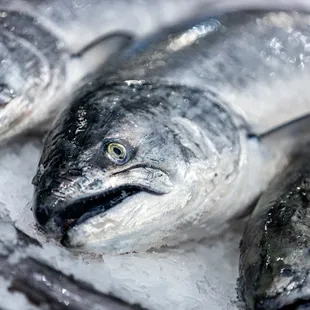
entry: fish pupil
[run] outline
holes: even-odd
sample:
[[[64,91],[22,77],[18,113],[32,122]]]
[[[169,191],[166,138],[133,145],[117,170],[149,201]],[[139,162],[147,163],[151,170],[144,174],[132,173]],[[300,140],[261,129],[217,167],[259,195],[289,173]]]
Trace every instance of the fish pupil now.
[[[122,153],[120,149],[116,147],[113,147],[113,152],[119,157],[123,157],[121,155]]]

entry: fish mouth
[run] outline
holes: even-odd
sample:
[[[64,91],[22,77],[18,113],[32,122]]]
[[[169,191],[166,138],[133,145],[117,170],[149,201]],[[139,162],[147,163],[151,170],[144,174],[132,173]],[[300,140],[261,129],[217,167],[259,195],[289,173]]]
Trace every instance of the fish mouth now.
[[[75,200],[64,206],[63,210],[61,211],[52,218],[47,225],[48,230],[56,232],[58,231],[62,236],[70,229],[97,215],[105,212],[115,207],[130,197],[142,192],[146,192],[155,195],[159,195],[164,194],[153,190],[149,188],[137,185],[125,185],[112,189],[110,189],[102,193],[88,196],[85,196]]]

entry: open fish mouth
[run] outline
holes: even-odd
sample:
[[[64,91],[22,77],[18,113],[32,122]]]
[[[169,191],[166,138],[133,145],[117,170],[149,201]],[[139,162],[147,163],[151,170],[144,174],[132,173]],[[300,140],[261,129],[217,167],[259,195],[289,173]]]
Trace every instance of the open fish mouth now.
[[[107,211],[115,207],[129,198],[142,192],[146,192],[151,194],[158,195],[164,194],[146,187],[135,185],[124,185],[113,189],[110,189],[102,193],[93,195],[85,196],[77,199],[63,207],[63,210],[61,211],[52,218],[47,225],[48,230],[57,231],[62,235],[63,235],[70,229],[77,225],[81,224],[89,219]]]

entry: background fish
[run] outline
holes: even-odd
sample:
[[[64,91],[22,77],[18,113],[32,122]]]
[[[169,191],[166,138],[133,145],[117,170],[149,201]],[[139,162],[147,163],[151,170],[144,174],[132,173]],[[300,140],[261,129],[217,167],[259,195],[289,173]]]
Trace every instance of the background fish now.
[[[67,276],[58,270],[50,266],[45,262],[39,259],[27,255],[20,257],[20,250],[25,254],[32,247],[31,251],[43,247],[40,243],[31,238],[21,231],[15,228],[8,218],[0,218],[0,222],[2,237],[0,242],[1,250],[0,263],[1,261],[0,278],[1,284],[3,280],[2,277],[11,283],[9,290],[14,293],[18,292],[24,294],[32,305],[52,310],[58,310],[71,309],[82,310],[86,309],[95,310],[132,310],[130,309],[143,310],[137,305],[130,305],[110,295],[101,293],[97,291],[90,285]],[[0,304],[1,309],[8,309],[9,305],[1,297]],[[19,258],[13,262],[10,258],[14,255]],[[4,231],[9,238],[3,239]],[[18,303],[15,308],[18,309]]]
[[[309,279],[310,258],[309,253],[309,239],[310,235],[309,224],[309,200],[310,196],[309,187],[310,181],[309,152],[295,158],[286,171],[279,175],[261,198],[252,215],[246,227],[241,245],[240,274],[239,284],[240,296],[245,302],[248,309],[309,309],[310,302]]]
[[[102,64],[112,55],[125,48],[132,40],[133,36],[140,37],[175,23],[200,16],[208,0],[196,0],[189,2],[181,0],[157,1],[132,1],[70,0],[66,1],[56,0],[41,1],[31,0],[26,1],[10,0],[0,0],[0,143],[8,140],[18,134],[34,128],[41,131],[49,127],[49,123],[62,106],[66,104],[66,99],[75,88],[76,82]]]
[[[212,235],[224,229],[229,221],[256,199],[267,186],[276,173],[284,167],[296,145],[296,134],[301,145],[308,138],[309,116],[283,126],[294,118],[310,111],[308,84],[310,51],[307,44],[310,34],[309,14],[294,12],[235,12],[214,17],[186,31],[172,35],[160,35],[130,50],[122,58],[122,65],[112,64],[101,72],[102,77],[81,89],[76,99],[58,118],[47,138],[37,174],[33,182],[36,187],[34,210],[37,221],[47,231],[61,237],[66,246],[92,251],[117,251],[122,252],[147,249],[165,244],[171,245],[186,239]]]
[[[109,0],[70,0],[66,1],[58,0],[39,1],[35,0],[0,0],[0,29],[1,33],[0,64],[0,144],[19,134],[34,129],[38,131],[45,131],[62,106],[66,104],[75,88],[76,83],[83,77],[105,62],[111,55],[115,55],[130,43],[132,36],[142,37],[161,29],[183,22],[197,20],[211,13],[216,14],[220,12],[245,8],[309,9],[310,5],[306,0],[292,1],[285,0],[277,1],[245,1],[241,0],[231,1],[194,0],[189,2],[185,0],[132,1],[122,0],[117,1]]]

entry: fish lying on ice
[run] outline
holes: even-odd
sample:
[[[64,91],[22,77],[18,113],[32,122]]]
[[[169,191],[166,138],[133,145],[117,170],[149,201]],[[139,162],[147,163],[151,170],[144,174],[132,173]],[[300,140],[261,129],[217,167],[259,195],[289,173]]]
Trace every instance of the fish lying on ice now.
[[[140,251],[165,244],[172,245],[184,240],[218,233],[227,227],[229,220],[240,214],[265,190],[273,177],[286,166],[295,147],[308,140],[309,116],[291,121],[310,112],[309,92],[310,52],[309,48],[310,30],[310,15],[306,13],[288,12],[244,12],[222,14],[183,32],[161,36],[141,49],[141,43],[124,55],[122,65],[112,63],[101,72],[101,77],[82,88],[73,102],[60,114],[48,136],[35,179],[34,214],[41,227],[54,236],[61,237],[64,245],[86,251]]]
[[[251,216],[246,227],[241,245],[240,274],[239,284],[240,296],[245,302],[248,309],[263,309],[267,310],[286,309],[309,309],[310,305],[309,275],[310,261],[309,251],[310,233],[309,225],[310,179],[309,152],[296,157],[290,166],[278,176],[263,195]]]
[[[34,0],[21,1],[17,0],[0,0],[0,7],[0,143],[7,141],[16,135],[32,129],[41,130],[50,126],[50,122],[65,103],[66,99],[75,88],[76,83],[86,75],[105,62],[111,55],[115,55],[130,44],[133,36],[140,37],[146,34],[188,18],[200,15],[208,0],[180,1],[170,0],[149,1],[69,0],[65,1],[59,0],[38,1]]]

